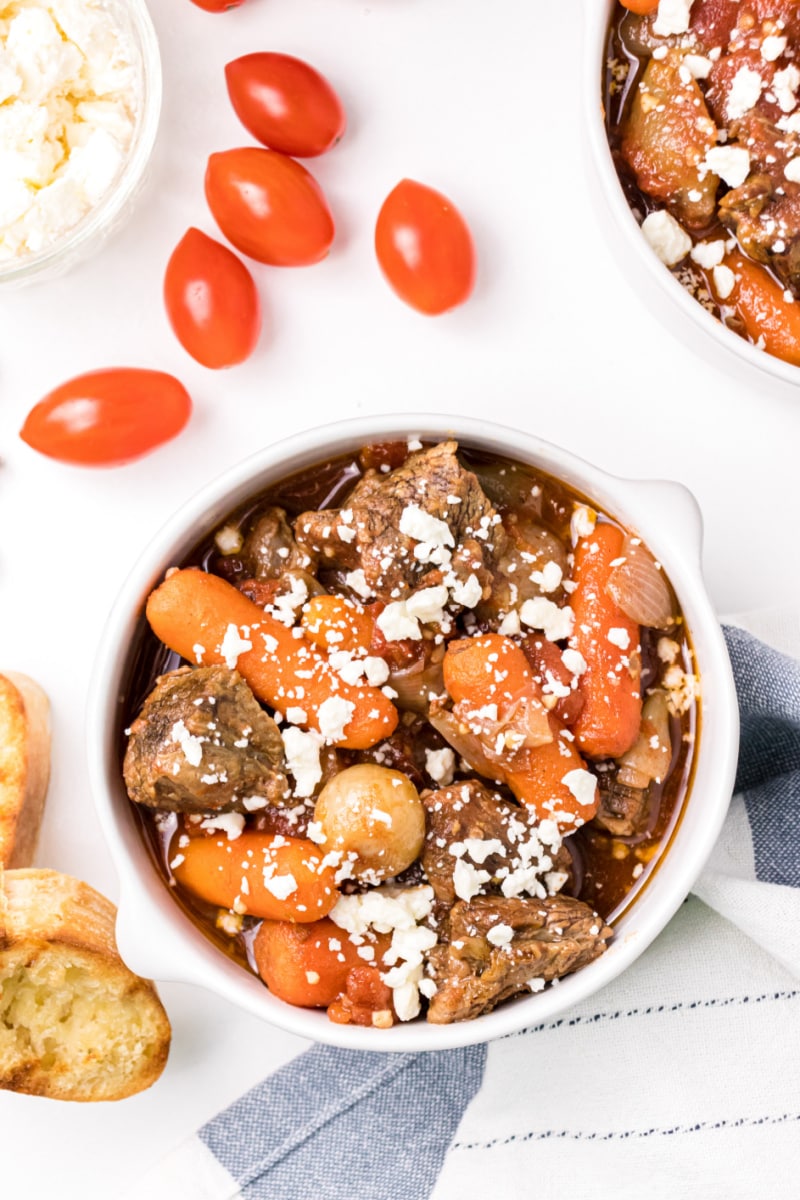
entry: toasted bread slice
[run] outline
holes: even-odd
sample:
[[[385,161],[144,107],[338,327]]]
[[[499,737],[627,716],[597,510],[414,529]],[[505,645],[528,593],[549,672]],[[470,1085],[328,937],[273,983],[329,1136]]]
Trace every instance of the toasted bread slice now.
[[[50,870],[25,869],[0,872],[0,1088],[61,1099],[80,1101],[117,1100],[149,1087],[160,1075],[167,1059],[171,1033],[168,1019],[152,983],[133,974],[119,958],[114,937],[115,906],[87,884]]]
[[[9,673],[0,677],[0,862],[9,868],[29,866],[33,859],[49,779],[50,761],[50,727],[48,698],[39,685],[25,675]]]

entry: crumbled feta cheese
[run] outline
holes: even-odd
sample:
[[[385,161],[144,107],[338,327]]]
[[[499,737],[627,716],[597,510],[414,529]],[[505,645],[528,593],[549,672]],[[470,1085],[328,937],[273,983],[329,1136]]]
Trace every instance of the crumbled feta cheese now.
[[[486,936],[488,941],[493,945],[497,947],[502,947],[511,943],[514,935],[513,928],[507,924],[503,923],[499,923],[489,930]]]
[[[789,160],[784,170],[784,177],[792,182],[800,182],[800,155]]]
[[[768,62],[774,62],[783,54],[787,46],[787,36],[768,35],[763,40],[761,46],[761,54],[763,59]]]
[[[653,25],[653,31],[659,36],[668,36],[687,32],[689,28],[690,14],[692,0],[660,0],[658,7],[656,19]]]
[[[721,239],[708,242],[700,242],[693,246],[690,256],[695,263],[702,268],[709,270],[721,263],[726,253],[725,242]]]
[[[711,59],[702,55],[694,54],[686,54],[683,61],[693,79],[707,79],[713,66]]]
[[[363,599],[369,599],[373,594],[367,582],[363,569],[359,569],[346,573],[344,581],[348,587]]]
[[[735,286],[736,281],[736,277],[732,269],[725,265],[721,264],[714,267],[712,272],[715,290],[719,299],[724,301],[729,298]]]
[[[334,695],[327,698],[319,707],[317,713],[320,732],[327,742],[334,743],[341,741],[344,736],[344,730],[351,720],[355,707],[354,703],[339,696]]]
[[[408,639],[415,640],[421,640],[422,636],[418,621],[409,611],[407,602],[403,600],[388,603],[377,619],[376,623],[387,642],[391,642]]]
[[[491,876],[487,871],[479,870],[463,858],[457,858],[453,873],[454,889],[457,896],[467,902],[480,892],[482,885],[490,880]]]
[[[622,627],[613,627],[609,629],[607,636],[609,642],[613,645],[624,650],[628,648],[630,644],[630,636],[628,631]]]
[[[299,798],[311,796],[322,777],[322,770],[320,762],[320,749],[324,739],[314,730],[304,731],[296,727],[289,727],[281,733],[288,768],[295,780],[294,794]]]
[[[456,583],[451,589],[451,596],[453,601],[468,609],[473,609],[480,603],[483,593],[481,585],[475,574],[470,574],[466,581]]]
[[[503,619],[498,628],[498,632],[502,635],[507,636],[514,636],[520,633],[521,629],[520,617],[518,612],[515,610],[508,613]]]
[[[280,900],[285,900],[297,890],[297,881],[291,873],[277,875],[267,874],[273,868],[271,863],[264,870],[263,880],[265,889]]]
[[[200,824],[204,830],[219,830],[225,833],[228,840],[234,840],[240,836],[244,828],[245,818],[242,813],[229,812],[217,814],[204,818]]]
[[[433,516],[417,505],[412,505],[405,506],[400,519],[400,532],[416,541],[427,543],[437,546],[454,547],[455,543],[453,535],[448,525],[443,521]]]
[[[643,222],[641,228],[648,243],[659,259],[667,266],[673,266],[686,257],[692,246],[691,238],[673,216],[666,210],[659,210],[649,214]]]
[[[727,116],[729,121],[736,121],[752,109],[759,99],[765,82],[759,72],[743,65],[739,69],[734,77],[729,91],[727,105]]]
[[[775,73],[772,84],[772,90],[775,95],[781,110],[785,113],[792,113],[797,106],[797,99],[796,95],[797,89],[800,84],[800,71],[795,65],[791,64],[783,70]]]
[[[538,585],[543,593],[547,594],[557,590],[561,583],[563,574],[561,566],[556,561],[550,561],[545,563],[541,571],[533,571],[531,574],[531,580]]]
[[[425,750],[426,771],[433,780],[443,786],[448,786],[452,781],[455,768],[455,755],[452,749],[446,747],[440,750]]]
[[[718,146],[709,149],[703,162],[702,166],[716,175],[732,188],[739,187],[747,178],[750,172],[750,153],[746,148],[733,146]]]
[[[443,610],[448,600],[448,589],[443,585],[436,586],[422,589],[412,594],[406,602],[406,615],[423,623],[441,622],[443,615]]]
[[[582,654],[578,651],[570,648],[564,651],[561,656],[562,662],[568,671],[574,675],[579,676],[586,672],[587,666],[586,662]]]
[[[582,768],[577,768],[564,775],[561,781],[568,789],[580,806],[589,807],[594,804],[597,782],[593,774]]]
[[[199,766],[202,759],[202,742],[198,737],[191,735],[182,719],[173,724],[171,731],[171,741],[179,744],[186,760],[190,765],[195,767]]]
[[[536,597],[525,601],[520,610],[520,615],[522,622],[531,628],[541,630],[545,633],[545,637],[551,641],[557,641],[571,636],[574,625],[574,614],[572,609],[567,605],[560,607],[544,597]]]
[[[229,623],[219,650],[223,657],[228,668],[232,670],[237,666],[239,655],[252,649],[252,643],[248,637],[243,636],[236,624]]]
[[[573,511],[570,522],[570,532],[572,540],[576,542],[583,538],[589,537],[594,530],[597,518],[596,511],[584,505],[576,504]]]

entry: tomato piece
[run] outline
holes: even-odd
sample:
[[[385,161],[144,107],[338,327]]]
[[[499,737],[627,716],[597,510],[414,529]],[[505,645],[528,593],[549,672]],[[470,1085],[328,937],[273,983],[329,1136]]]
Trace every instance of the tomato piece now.
[[[49,393],[31,410],[20,432],[22,440],[40,453],[63,462],[88,466],[118,465],[141,457],[177,435],[188,421],[193,406],[189,394],[177,379],[163,372],[136,368],[117,368],[86,373],[69,380]]]
[[[210,155],[205,180],[206,197],[212,213],[224,235],[241,252],[261,262],[281,266],[311,265],[326,256],[334,237],[334,223],[322,190],[312,175],[300,164],[280,153],[267,149],[244,147]]]
[[[423,184],[406,179],[398,184],[385,200],[377,219],[375,234],[375,248],[379,264],[388,282],[399,297],[412,307],[428,315],[440,314],[464,302],[473,291],[476,269],[475,252],[469,228],[461,215],[447,197]]]
[[[191,0],[196,6],[206,11],[214,13],[220,13],[240,6],[245,0]]]
[[[261,327],[260,302],[253,278],[246,266],[226,247],[195,228],[190,228],[172,254],[165,273],[164,296],[167,314],[174,332],[186,351],[204,366],[215,369],[231,366],[246,360],[255,348]]]
[[[345,111],[335,91],[323,76],[303,60],[282,53],[263,52],[247,54],[230,62],[225,69],[228,92],[235,111],[245,128],[265,146],[288,155],[303,157],[318,156],[333,147],[342,137],[346,124]]]
[[[660,0],[621,0],[622,5],[630,11],[640,15],[647,15],[656,11]]]

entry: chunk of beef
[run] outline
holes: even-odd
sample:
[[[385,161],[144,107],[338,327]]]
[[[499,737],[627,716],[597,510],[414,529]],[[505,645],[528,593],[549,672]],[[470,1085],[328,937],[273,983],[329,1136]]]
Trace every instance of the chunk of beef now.
[[[261,512],[246,537],[240,555],[252,578],[258,580],[277,579],[288,571],[307,571],[314,564],[308,552],[298,547],[284,510],[272,505]]]
[[[468,537],[474,540],[482,563],[492,556],[498,534],[499,519],[473,473],[462,468],[456,457],[457,443],[449,442],[412,454],[402,466],[386,475],[368,470],[352,492],[345,509],[308,512],[296,519],[295,534],[299,547],[320,558],[322,565],[349,571],[363,570],[365,584],[371,594],[386,602],[406,598],[430,569],[441,566]],[[445,523],[450,531],[444,555],[418,553],[425,542],[400,531],[404,510],[417,506],[423,513]]]
[[[520,607],[526,600],[544,595],[557,604],[563,600],[562,577],[568,574],[567,551],[561,539],[538,523],[526,520],[507,523],[506,530],[508,537],[502,553],[498,555],[491,579],[491,592],[477,608],[477,619],[495,630],[509,612]]]
[[[753,112],[735,124],[732,129],[736,140],[731,144],[745,147],[750,154],[751,174],[740,187],[728,191],[719,204],[719,218],[736,236],[745,252],[752,258],[770,268],[784,285],[800,297],[800,184],[786,177],[785,170],[789,162],[800,154],[800,134],[783,132],[766,116]]]
[[[446,940],[441,941],[429,952],[427,971],[438,987],[430,1002],[427,1020],[439,1024],[472,1019],[495,1008],[500,1002],[526,990],[532,980],[550,981],[580,969],[602,954],[613,932],[585,902],[566,896],[549,897],[540,901],[477,896],[468,903],[459,900],[451,910]]]
[[[534,865],[538,874],[554,873],[549,882],[562,885],[570,881],[572,870],[572,857],[561,845],[561,839],[551,822],[539,831],[530,812],[486,788],[480,781],[472,779],[435,791],[423,793],[421,798],[426,809],[426,836],[421,857],[422,866],[436,896],[438,916],[457,900],[455,873],[459,859],[488,874],[481,890],[497,892],[508,875]]]
[[[123,771],[130,800],[150,808],[191,813],[251,812],[270,804],[283,804],[290,791],[284,768],[283,743],[276,724],[260,706],[244,679],[236,672],[220,666],[183,668],[160,677],[132,726]]]
[[[648,823],[649,809],[649,789],[633,787],[620,783],[613,772],[601,774],[599,778],[599,805],[593,821],[615,837],[631,837],[642,831]]]

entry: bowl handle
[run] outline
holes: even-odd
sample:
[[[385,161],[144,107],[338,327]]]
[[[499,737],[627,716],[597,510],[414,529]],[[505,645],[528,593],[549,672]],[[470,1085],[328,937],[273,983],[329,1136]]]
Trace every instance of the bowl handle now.
[[[635,513],[643,527],[651,525],[656,528],[669,527],[681,551],[687,565],[699,570],[701,566],[703,542],[703,522],[701,510],[693,493],[684,484],[668,480],[620,480],[630,497],[630,511]]]

